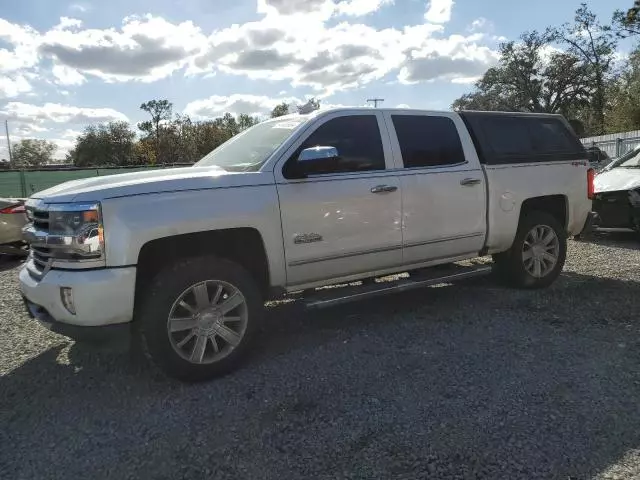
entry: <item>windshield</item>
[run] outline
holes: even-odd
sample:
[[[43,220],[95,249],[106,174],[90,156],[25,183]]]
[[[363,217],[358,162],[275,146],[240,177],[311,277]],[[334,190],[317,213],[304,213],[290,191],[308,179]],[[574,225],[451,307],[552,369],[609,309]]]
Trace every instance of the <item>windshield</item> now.
[[[640,168],[640,149],[637,149],[630,153],[631,156],[618,165],[619,167],[626,168]]]
[[[302,117],[298,118],[267,121],[256,125],[233,137],[209,153],[193,166],[199,167],[208,166],[217,166],[228,171],[257,171],[268,158],[293,132],[299,126],[308,119]]]
[[[628,151],[628,152],[612,161],[608,169],[615,168],[640,168],[640,147],[636,147],[635,149]]]

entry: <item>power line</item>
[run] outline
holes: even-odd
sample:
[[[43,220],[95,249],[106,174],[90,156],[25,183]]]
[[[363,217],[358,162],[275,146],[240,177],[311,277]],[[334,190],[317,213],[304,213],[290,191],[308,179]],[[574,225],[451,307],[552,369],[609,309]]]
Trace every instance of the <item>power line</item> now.
[[[384,101],[384,99],[380,98],[373,98],[371,99],[367,99],[367,102],[370,103],[374,103],[374,108],[377,108],[378,104]]]

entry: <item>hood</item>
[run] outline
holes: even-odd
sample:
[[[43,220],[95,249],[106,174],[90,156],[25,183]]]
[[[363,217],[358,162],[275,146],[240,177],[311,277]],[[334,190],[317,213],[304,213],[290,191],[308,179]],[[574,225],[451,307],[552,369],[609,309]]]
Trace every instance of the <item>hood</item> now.
[[[597,193],[615,191],[621,191],[634,189],[640,187],[640,169],[631,168],[616,168],[603,172],[597,175],[594,180],[595,192]]]
[[[33,194],[32,197],[55,203],[100,201],[111,198],[154,193],[169,192],[267,184],[274,183],[273,175],[262,172],[228,172],[216,167],[201,167],[170,168],[147,171],[101,176],[65,182],[45,190]]]

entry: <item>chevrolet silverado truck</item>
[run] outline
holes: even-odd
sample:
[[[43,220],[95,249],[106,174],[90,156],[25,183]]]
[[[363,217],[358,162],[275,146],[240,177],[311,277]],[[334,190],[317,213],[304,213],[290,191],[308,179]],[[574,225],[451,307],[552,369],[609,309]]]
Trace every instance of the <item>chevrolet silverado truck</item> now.
[[[75,339],[104,338],[121,332],[132,334],[150,359],[170,376],[187,381],[205,380],[232,370],[248,355],[259,330],[265,301],[297,294],[308,307],[324,307],[384,293],[448,282],[493,272],[517,288],[549,287],[564,267],[568,236],[580,234],[590,218],[593,178],[584,149],[563,117],[554,115],[474,112],[439,112],[397,109],[329,109],[272,119],[249,128],[209,153],[193,167],[130,173],[68,182],[33,195],[26,203],[29,220],[23,234],[31,246],[30,257],[18,275],[28,312],[48,328]],[[494,262],[477,262],[470,259],[491,256]]]

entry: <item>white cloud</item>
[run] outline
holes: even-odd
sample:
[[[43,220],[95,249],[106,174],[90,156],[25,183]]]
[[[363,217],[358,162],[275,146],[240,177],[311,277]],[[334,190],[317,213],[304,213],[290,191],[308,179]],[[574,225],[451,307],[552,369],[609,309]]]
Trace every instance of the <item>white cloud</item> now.
[[[455,84],[459,84],[470,85],[475,83],[483,77],[479,74],[478,76],[464,77],[457,77],[452,79],[451,82]]]
[[[13,24],[1,18],[0,19],[0,39],[8,43],[11,49],[0,48],[0,74],[17,71],[21,69],[29,68],[35,66],[38,62],[37,48],[38,32],[30,27]]]
[[[430,0],[424,17],[427,21],[440,24],[449,22],[451,18],[452,9],[454,4],[454,0]]]
[[[0,77],[0,99],[15,97],[20,94],[30,92],[32,89],[31,85],[23,75],[6,74]]]
[[[55,159],[65,159],[66,155],[75,145],[75,139],[55,138],[50,140],[57,146],[57,150],[54,152],[53,157]]]
[[[471,24],[468,29],[469,31],[474,32],[488,28],[492,28],[492,24],[490,21],[483,17],[479,17],[478,19],[474,20]]]
[[[70,86],[83,84],[87,79],[76,70],[72,68],[67,67],[63,65],[53,65],[52,72],[58,84]]]
[[[340,15],[353,16],[364,16],[377,11],[381,8],[393,4],[395,0],[258,0],[258,13],[263,13],[268,15],[287,16],[306,16],[307,18],[311,15],[320,20],[326,20],[334,16]]]
[[[108,81],[125,81],[130,80],[153,81],[168,76],[185,65],[191,57],[199,51],[206,38],[191,21],[174,24],[162,18],[149,15],[141,17],[128,17],[124,19],[121,29],[78,29],[78,21],[65,20],[57,27],[45,33],[42,37],[38,49],[40,54],[52,58],[57,64],[72,68],[82,73],[94,75]]]
[[[80,130],[66,129],[61,135],[62,138],[69,139],[74,139],[81,135],[83,133]]]
[[[196,119],[209,119],[218,117],[227,112],[234,114],[264,115],[270,113],[274,107],[284,102],[291,104],[299,104],[304,102],[299,99],[294,97],[282,98],[275,98],[248,94],[244,95],[240,94],[235,94],[228,96],[221,96],[215,95],[205,99],[196,100],[189,103],[184,109],[184,113]]]
[[[491,48],[477,44],[483,34],[475,34],[466,37],[461,35],[453,35],[441,39],[427,38],[417,47],[408,49],[408,55],[402,66],[398,77],[401,83],[410,84],[424,81],[447,80],[456,83],[471,83],[499,60],[499,54]]]
[[[407,104],[402,103],[404,104],[399,104],[395,107],[397,108],[401,108],[406,109],[411,107]]]
[[[425,16],[428,21],[401,28],[380,28],[357,22],[352,18],[367,15],[391,4],[394,0],[257,0],[258,12],[264,14],[256,21],[234,25],[206,34],[192,22],[173,23],[161,17],[151,15],[126,17],[119,28],[87,28],[76,18],[62,17],[57,25],[41,33],[27,26],[16,25],[0,19],[0,38],[11,46],[0,51],[0,94],[6,97],[36,91],[30,86],[48,72],[53,82],[62,86],[79,85],[98,78],[108,82],[140,81],[151,82],[180,72],[201,78],[209,78],[221,73],[242,76],[255,80],[288,82],[292,88],[309,87],[321,98],[339,91],[358,88],[379,80],[389,81],[392,75],[405,83],[443,79],[462,83],[482,73],[495,59],[495,52],[483,44],[489,41],[486,34],[444,35],[444,25],[451,17],[452,0],[432,0]],[[38,62],[50,59],[53,65],[45,70]],[[475,29],[483,25],[484,19],[474,21]]]
[[[69,6],[69,10],[81,13],[85,13],[89,11],[90,7],[86,4],[84,4],[77,3]]]
[[[66,17],[61,17],[59,23],[52,29],[56,30],[75,29],[79,29],[82,25],[82,21],[78,19]]]
[[[347,0],[336,4],[335,9],[336,13],[339,14],[353,16],[363,16],[377,11],[382,7],[394,4],[394,0]]]
[[[55,103],[46,103],[43,105],[37,105],[20,102],[8,102],[0,111],[0,118],[4,118],[21,122],[39,124],[47,122],[59,123],[82,124],[97,123],[117,120],[128,121],[128,118],[122,113],[110,108],[86,108],[68,105],[64,105]]]

